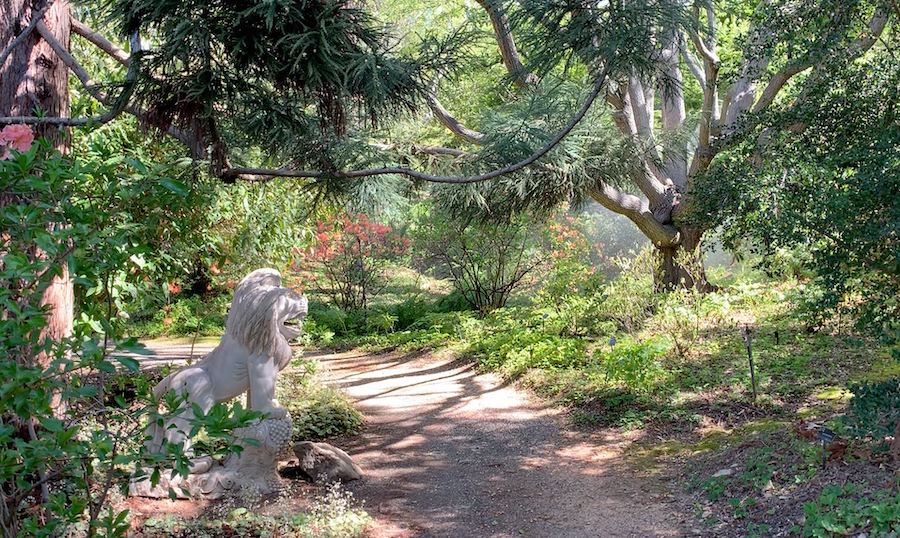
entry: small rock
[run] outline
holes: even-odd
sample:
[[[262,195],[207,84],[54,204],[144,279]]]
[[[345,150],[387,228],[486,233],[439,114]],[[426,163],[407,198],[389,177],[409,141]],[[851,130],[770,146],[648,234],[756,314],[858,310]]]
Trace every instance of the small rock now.
[[[318,484],[339,481],[346,482],[362,478],[362,471],[352,460],[348,454],[342,450],[326,443],[305,441],[294,445],[293,450],[299,461],[298,466],[302,473],[306,475],[311,481]]]
[[[718,471],[714,474],[711,476],[714,478],[721,477],[730,476],[735,473],[733,469],[726,468]]]

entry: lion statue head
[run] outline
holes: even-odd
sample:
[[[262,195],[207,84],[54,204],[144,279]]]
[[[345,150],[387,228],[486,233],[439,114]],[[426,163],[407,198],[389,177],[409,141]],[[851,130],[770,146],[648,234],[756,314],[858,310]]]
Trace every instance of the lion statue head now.
[[[276,269],[264,268],[255,270],[242,279],[236,288],[230,311],[226,322],[225,333],[229,334],[252,354],[273,354],[281,369],[287,365],[293,355],[289,343],[301,333],[303,320],[308,313],[308,302],[306,298],[287,288],[282,287],[281,275]]]

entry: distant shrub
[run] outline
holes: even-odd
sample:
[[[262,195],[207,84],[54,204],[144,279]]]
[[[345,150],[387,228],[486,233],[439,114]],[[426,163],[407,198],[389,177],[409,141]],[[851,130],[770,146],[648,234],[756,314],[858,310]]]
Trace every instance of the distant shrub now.
[[[659,297],[654,291],[654,266],[653,253],[648,247],[632,258],[617,258],[612,261],[620,271],[618,275],[598,290],[597,309],[597,316],[603,319],[615,322],[620,330],[626,332],[633,332],[641,328],[646,320],[650,318],[656,307]]]
[[[365,317],[365,327],[368,332],[388,333],[393,331],[398,321],[398,317],[386,311],[377,311],[373,312],[369,312]]]
[[[318,292],[328,297],[337,306],[346,311],[366,309],[371,299],[383,290],[386,284],[385,272],[389,261],[404,254],[409,246],[409,240],[403,237],[389,226],[371,221],[365,214],[343,214],[317,223],[315,247],[305,257],[305,261],[310,263],[316,277],[311,286]]]
[[[220,335],[224,330],[225,321],[230,303],[230,297],[226,295],[219,295],[209,298],[194,296],[180,298],[155,310],[149,318],[136,314],[130,325],[130,331],[133,336],[146,337],[177,336],[189,336],[197,334],[204,336]]]
[[[396,319],[394,327],[398,330],[403,330],[408,328],[427,315],[429,312],[434,311],[435,305],[429,302],[419,298],[412,298],[393,306],[392,313]]]
[[[437,209],[423,212],[416,227],[416,238],[419,250],[425,254],[425,261],[432,269],[449,275],[455,290],[463,297],[470,307],[484,314],[505,306],[513,292],[528,283],[546,261],[536,234],[532,232],[532,223],[527,216],[521,215],[502,222],[487,222],[463,218],[455,218]]]
[[[698,341],[704,328],[709,324],[720,320],[729,307],[727,297],[716,294],[703,293],[695,289],[685,289],[681,288],[669,292],[665,295],[655,320],[658,331],[671,339],[679,356],[683,358],[691,351]]]
[[[442,297],[435,303],[435,312],[458,312],[471,310],[472,308],[464,295],[456,289],[450,293]]]

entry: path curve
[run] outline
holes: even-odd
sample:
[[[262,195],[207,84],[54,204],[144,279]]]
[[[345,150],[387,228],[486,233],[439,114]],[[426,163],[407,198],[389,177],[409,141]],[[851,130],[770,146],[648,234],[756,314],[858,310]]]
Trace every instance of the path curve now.
[[[627,439],[611,432],[590,434],[569,431],[559,410],[505,383],[495,374],[477,374],[471,362],[454,359],[453,355],[427,353],[370,355],[358,351],[334,354],[314,354],[322,363],[326,381],[344,390],[366,416],[367,423],[361,435],[332,441],[348,451],[365,472],[365,480],[347,485],[376,521],[375,537],[551,537],[556,538],[685,536],[685,520],[660,484],[635,477],[621,457]]]
[[[636,477],[621,456],[629,438],[609,430],[591,434],[569,430],[560,410],[508,384],[493,374],[477,374],[472,363],[454,358],[450,353],[370,354],[357,351],[334,353],[311,351],[304,355],[321,361],[324,380],[346,392],[367,419],[362,434],[329,441],[346,450],[363,469],[366,478],[346,485],[376,521],[371,538],[506,538],[670,537],[690,535],[683,515],[660,483]],[[214,338],[201,342],[149,341],[145,352],[134,356],[147,368],[169,363],[181,366],[193,347],[195,358],[207,353],[215,346]]]

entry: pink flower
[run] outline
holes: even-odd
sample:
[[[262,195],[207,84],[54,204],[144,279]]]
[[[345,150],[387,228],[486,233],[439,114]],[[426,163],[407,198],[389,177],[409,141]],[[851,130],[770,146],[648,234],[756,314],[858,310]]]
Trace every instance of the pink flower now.
[[[22,124],[12,124],[4,127],[0,133],[0,139],[8,148],[12,148],[22,152],[28,151],[31,147],[34,141],[34,134],[29,126]]]

